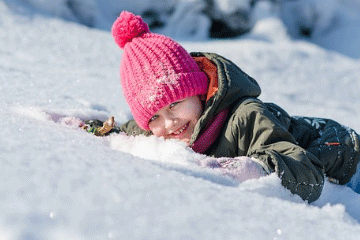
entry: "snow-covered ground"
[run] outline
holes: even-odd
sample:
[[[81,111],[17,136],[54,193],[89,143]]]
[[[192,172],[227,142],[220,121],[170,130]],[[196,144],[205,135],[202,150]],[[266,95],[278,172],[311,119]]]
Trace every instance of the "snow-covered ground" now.
[[[179,142],[145,137],[128,137],[121,135],[99,138],[66,124],[75,117],[84,119],[95,118],[104,119],[113,114],[118,124],[132,117],[121,93],[119,78],[119,65],[121,53],[109,33],[34,12],[13,0],[10,9],[4,1],[0,1],[0,139],[0,239],[12,240],[51,239],[278,239],[360,239],[360,196],[348,188],[327,183],[320,199],[309,205],[282,187],[276,175],[238,183],[214,170],[199,167],[193,162],[204,157],[191,151]],[[232,60],[259,82],[263,90],[261,100],[278,103],[291,114],[333,118],[360,132],[360,28],[357,21],[360,13],[352,12],[343,6],[339,11],[337,28],[310,41],[289,38],[280,18],[273,14],[265,2],[257,8],[258,20],[252,32],[234,40],[209,40],[202,42],[181,41],[188,51],[200,51],[217,52]]]

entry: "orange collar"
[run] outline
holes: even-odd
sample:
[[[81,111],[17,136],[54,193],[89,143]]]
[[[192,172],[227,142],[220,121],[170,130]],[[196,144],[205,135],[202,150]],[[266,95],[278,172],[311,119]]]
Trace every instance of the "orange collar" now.
[[[200,69],[202,71],[206,74],[209,80],[208,93],[207,91],[206,100],[207,102],[218,90],[218,85],[217,68],[215,64],[210,60],[205,57],[201,56],[202,57],[193,57]]]

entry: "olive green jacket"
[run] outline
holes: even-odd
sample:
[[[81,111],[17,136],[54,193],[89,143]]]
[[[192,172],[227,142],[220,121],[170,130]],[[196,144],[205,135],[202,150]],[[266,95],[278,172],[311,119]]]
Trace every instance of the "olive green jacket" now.
[[[207,101],[203,113],[196,126],[190,142],[190,146],[197,138],[206,125],[214,115],[227,108],[230,110],[227,119],[219,136],[205,155],[217,157],[228,157],[245,156],[254,157],[268,173],[275,172],[280,177],[282,184],[293,193],[310,202],[315,201],[320,196],[324,181],[324,174],[339,184],[347,183],[356,170],[356,166],[359,161],[359,136],[352,130],[346,128],[331,120],[299,117],[291,117],[282,109],[275,104],[264,103],[257,98],[260,94],[261,90],[257,82],[245,73],[232,62],[216,54],[210,53],[190,53],[193,57],[204,56],[213,62],[217,67],[219,88],[216,94]],[[120,130],[130,135],[151,134],[140,129],[133,120],[120,126]]]

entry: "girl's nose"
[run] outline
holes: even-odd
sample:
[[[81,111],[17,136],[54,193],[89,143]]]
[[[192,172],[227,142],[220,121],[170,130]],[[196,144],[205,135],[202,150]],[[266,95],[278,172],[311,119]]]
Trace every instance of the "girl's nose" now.
[[[174,116],[170,115],[169,116],[165,116],[164,119],[164,124],[166,129],[172,131],[174,130],[172,129],[174,125],[176,122],[176,118]]]

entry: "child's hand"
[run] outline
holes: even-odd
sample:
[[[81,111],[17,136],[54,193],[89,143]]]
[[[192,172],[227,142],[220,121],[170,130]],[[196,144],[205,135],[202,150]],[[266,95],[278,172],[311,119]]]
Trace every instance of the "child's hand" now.
[[[255,159],[249,157],[243,156],[233,158],[216,158],[208,157],[200,161],[199,164],[201,166],[220,169],[223,173],[223,174],[231,177],[242,182],[248,179],[257,178],[261,177],[266,175],[266,173],[262,167]]]

